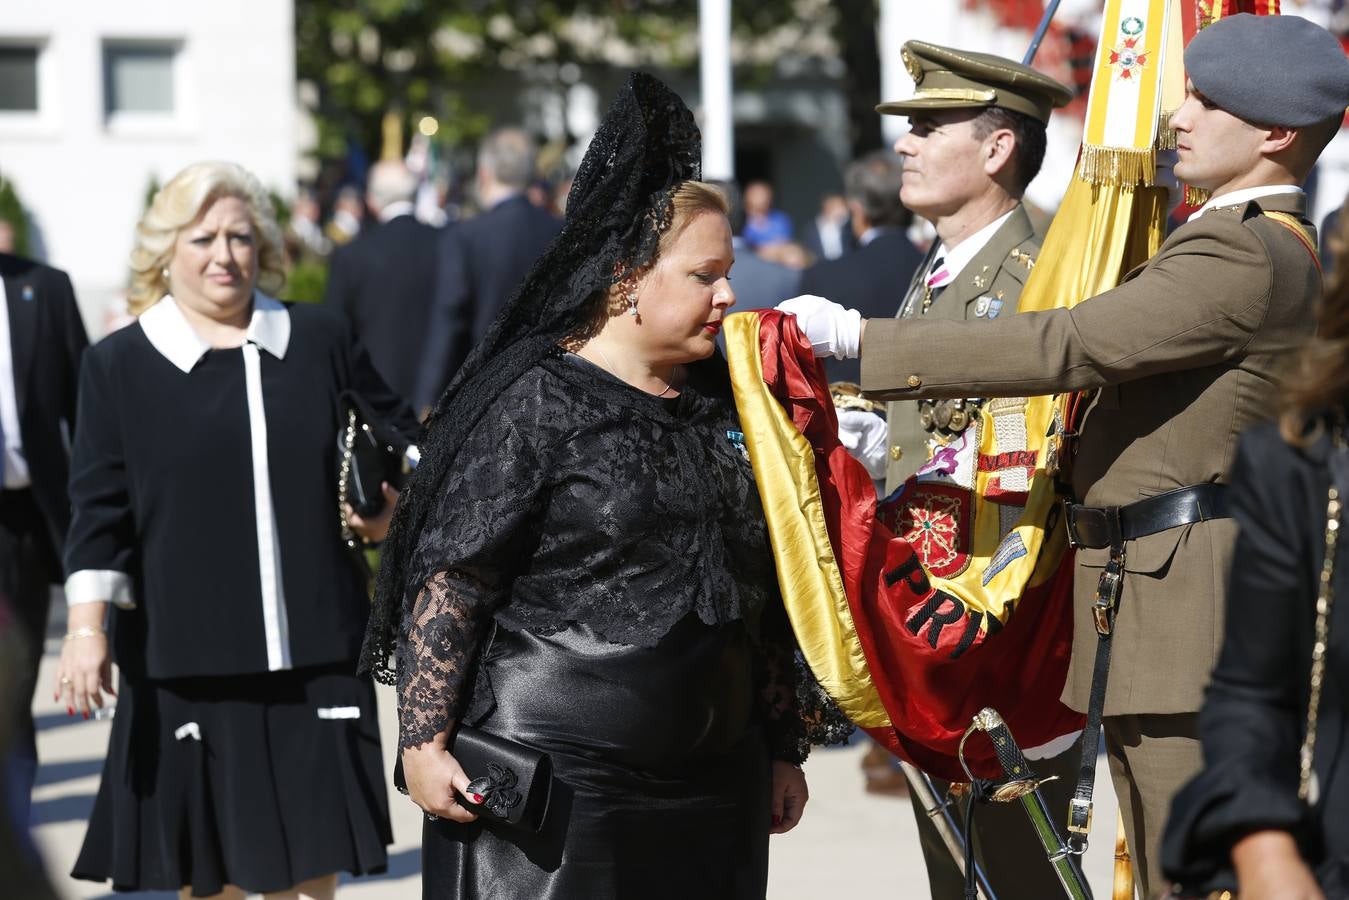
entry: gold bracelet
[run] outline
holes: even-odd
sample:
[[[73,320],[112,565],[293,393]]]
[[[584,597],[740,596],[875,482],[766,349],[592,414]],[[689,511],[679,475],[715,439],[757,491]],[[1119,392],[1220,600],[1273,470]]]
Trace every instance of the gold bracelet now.
[[[69,641],[82,638],[102,635],[106,633],[102,627],[97,627],[91,626],[89,627],[83,627],[67,633],[64,637],[64,641]]]

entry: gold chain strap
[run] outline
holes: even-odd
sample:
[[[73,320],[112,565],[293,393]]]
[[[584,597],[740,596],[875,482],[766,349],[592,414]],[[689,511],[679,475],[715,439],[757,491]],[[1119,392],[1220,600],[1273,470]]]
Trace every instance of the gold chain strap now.
[[[1332,605],[1334,565],[1340,527],[1341,502],[1333,472],[1328,495],[1325,540],[1325,555],[1319,581],[1310,680],[1310,690],[1305,734],[1300,753],[1299,799],[1309,804],[1317,803],[1319,789],[1313,767],[1318,715],[1329,637],[1330,615]],[[1336,430],[1335,451],[1342,451],[1344,443],[1343,431]]]
[[[338,512],[341,529],[341,536],[345,544],[352,549],[358,548],[360,541],[351,527],[347,511],[351,471],[353,460],[357,418],[356,411],[353,409],[348,411],[348,422],[344,437],[338,481]]]

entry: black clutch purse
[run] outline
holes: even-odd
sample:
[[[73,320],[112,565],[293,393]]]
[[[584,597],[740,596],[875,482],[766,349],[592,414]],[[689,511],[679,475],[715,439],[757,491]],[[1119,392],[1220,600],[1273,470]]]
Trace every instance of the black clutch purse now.
[[[536,833],[544,824],[550,800],[552,781],[551,761],[547,754],[524,745],[469,726],[460,726],[451,739],[448,749],[471,779],[468,792],[484,796],[483,802],[462,801],[464,807],[489,820]],[[393,780],[396,788],[403,793],[407,792],[400,753],[394,767]]]

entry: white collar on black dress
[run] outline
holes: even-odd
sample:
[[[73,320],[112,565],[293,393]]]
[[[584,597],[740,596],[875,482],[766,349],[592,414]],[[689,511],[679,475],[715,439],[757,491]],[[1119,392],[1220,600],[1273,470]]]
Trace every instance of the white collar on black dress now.
[[[166,295],[140,315],[138,321],[152,346],[175,366],[184,372],[189,372],[211,347],[192,327],[171,295]],[[289,343],[291,324],[288,310],[281,302],[260,292],[254,292],[254,306],[245,340],[265,350],[278,359],[283,359]]]

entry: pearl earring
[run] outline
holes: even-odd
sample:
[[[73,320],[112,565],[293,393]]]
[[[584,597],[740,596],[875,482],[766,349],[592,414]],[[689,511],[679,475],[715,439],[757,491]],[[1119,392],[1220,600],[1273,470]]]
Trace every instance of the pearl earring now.
[[[628,312],[629,316],[638,317],[637,296],[636,291],[632,291],[627,294],[627,298],[629,305]]]
[[[163,281],[168,282],[169,278],[169,271],[167,267],[163,267],[161,270],[161,276]]]

